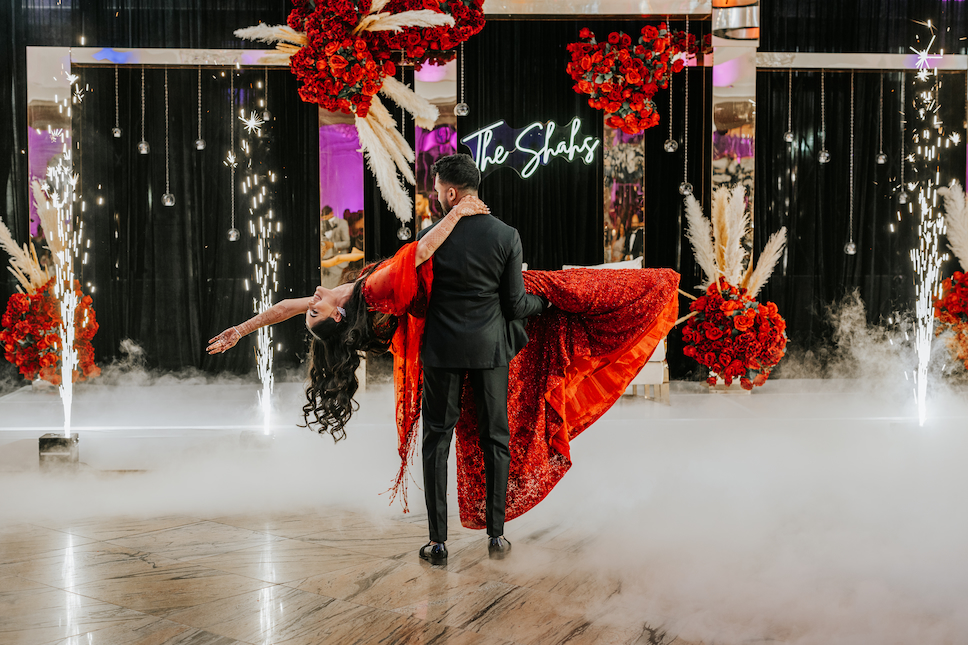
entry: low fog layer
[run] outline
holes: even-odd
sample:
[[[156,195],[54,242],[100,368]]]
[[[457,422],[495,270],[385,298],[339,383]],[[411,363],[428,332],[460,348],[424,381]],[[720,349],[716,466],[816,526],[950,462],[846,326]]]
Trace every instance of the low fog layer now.
[[[849,379],[771,381],[751,395],[711,395],[692,384],[674,384],[671,408],[626,398],[573,443],[574,468],[540,506],[507,526],[508,539],[546,549],[572,545],[561,565],[587,572],[588,580],[618,581],[619,591],[597,612],[633,612],[671,636],[708,643],[956,643],[968,632],[968,570],[964,563],[968,518],[964,497],[968,484],[968,390],[961,380],[933,376],[927,426],[919,428],[910,378],[911,352],[896,345],[904,327],[867,329],[851,304],[835,314],[854,323],[843,327],[828,369],[850,369]],[[0,503],[0,524],[96,516],[187,514],[208,517],[244,512],[300,511],[340,506],[390,520],[404,518],[386,495],[398,465],[390,388],[368,390],[344,443],[296,427],[303,396],[297,383],[280,384],[273,419],[278,427],[270,450],[243,450],[240,430],[259,431],[258,385],[248,379],[217,383],[199,379],[188,383],[155,379],[147,385],[92,386],[79,390],[75,414],[81,435],[81,459],[88,465],[73,477],[42,475],[25,463],[36,458],[36,435],[29,427],[55,427],[60,420],[57,395],[22,391],[0,398],[0,487],[9,492]],[[422,512],[422,491],[411,481],[410,500],[414,511]],[[123,474],[105,471],[147,468],[146,472]],[[529,567],[521,548],[515,566]]]

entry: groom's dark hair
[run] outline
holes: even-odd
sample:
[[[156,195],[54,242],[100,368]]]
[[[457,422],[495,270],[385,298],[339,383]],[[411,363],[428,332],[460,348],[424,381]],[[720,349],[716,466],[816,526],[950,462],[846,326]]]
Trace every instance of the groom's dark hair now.
[[[431,176],[439,176],[441,182],[453,186],[459,190],[466,190],[477,191],[481,181],[481,174],[472,158],[468,154],[459,153],[439,158],[431,168]]]

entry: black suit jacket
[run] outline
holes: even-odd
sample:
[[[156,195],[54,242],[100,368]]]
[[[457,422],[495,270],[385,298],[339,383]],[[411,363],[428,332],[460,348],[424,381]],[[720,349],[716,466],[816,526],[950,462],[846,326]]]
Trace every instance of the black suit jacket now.
[[[459,221],[446,241],[438,248],[433,257],[433,280],[421,354],[424,365],[431,367],[485,369],[506,365],[528,340],[522,324],[513,322],[541,312],[545,307],[543,298],[525,293],[522,275],[522,249],[518,232],[491,215],[466,216]],[[431,227],[420,232],[418,238],[426,234]]]

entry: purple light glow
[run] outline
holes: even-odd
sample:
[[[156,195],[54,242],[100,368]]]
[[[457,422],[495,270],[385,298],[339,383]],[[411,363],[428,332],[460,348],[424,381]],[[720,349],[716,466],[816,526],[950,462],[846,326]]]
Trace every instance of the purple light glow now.
[[[63,152],[64,144],[58,136],[55,142],[46,130],[38,131],[32,128],[28,128],[28,174],[30,182],[37,180],[43,183],[46,179],[47,168],[51,161]],[[41,224],[37,212],[37,208],[31,193],[30,204],[30,236],[36,237]],[[70,138],[66,138],[66,145],[71,146]]]
[[[727,87],[732,85],[744,75],[744,60],[741,58],[736,58],[722,63],[718,63],[713,66],[713,85],[716,87]]]
[[[337,217],[342,217],[345,210],[353,212],[363,210],[364,206],[363,184],[364,162],[355,125],[347,124],[336,124],[319,127],[320,207],[330,205]]]
[[[427,63],[419,70],[415,71],[415,78],[420,81],[430,83],[442,81],[446,76],[447,71],[444,65],[439,66]]]

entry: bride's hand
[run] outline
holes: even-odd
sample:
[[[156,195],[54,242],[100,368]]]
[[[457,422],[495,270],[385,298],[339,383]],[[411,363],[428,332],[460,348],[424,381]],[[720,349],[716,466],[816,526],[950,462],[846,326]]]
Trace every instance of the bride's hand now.
[[[477,197],[473,196],[465,196],[454,207],[459,217],[462,217],[481,214],[490,214],[490,210],[488,206]]]
[[[214,338],[210,339],[207,349],[208,354],[212,355],[224,352],[236,345],[241,338],[241,335],[235,327],[230,327]]]

